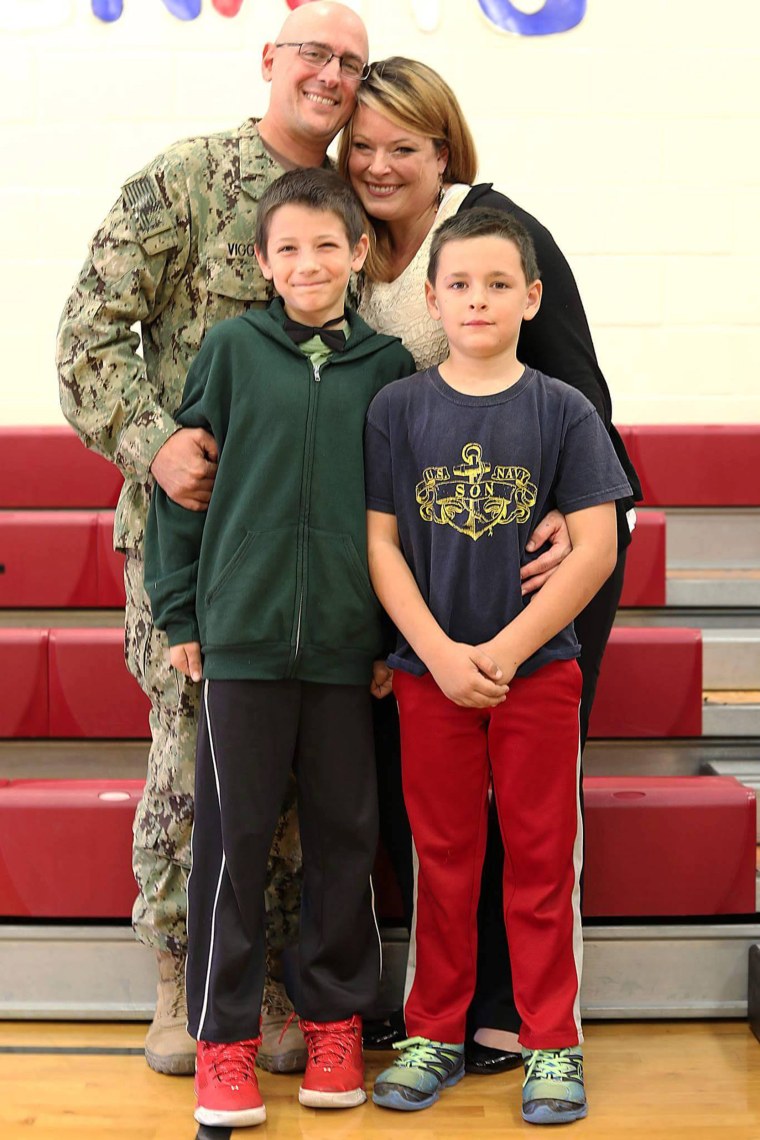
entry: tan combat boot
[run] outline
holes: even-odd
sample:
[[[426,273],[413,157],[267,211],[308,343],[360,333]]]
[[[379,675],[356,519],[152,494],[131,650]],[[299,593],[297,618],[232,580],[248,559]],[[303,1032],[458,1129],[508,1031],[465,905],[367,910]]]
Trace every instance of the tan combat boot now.
[[[150,1068],[159,1073],[171,1075],[193,1075],[195,1069],[196,1041],[186,1032],[187,1012],[185,990],[185,957],[176,957],[168,952],[158,952],[156,956],[159,970],[156,1011],[145,1041],[145,1057]]]
[[[303,1072],[306,1066],[307,1054],[305,1041],[290,1001],[282,983],[267,978],[263,994],[261,1023],[262,1041],[256,1059],[257,1066],[268,1071],[280,1073]]]

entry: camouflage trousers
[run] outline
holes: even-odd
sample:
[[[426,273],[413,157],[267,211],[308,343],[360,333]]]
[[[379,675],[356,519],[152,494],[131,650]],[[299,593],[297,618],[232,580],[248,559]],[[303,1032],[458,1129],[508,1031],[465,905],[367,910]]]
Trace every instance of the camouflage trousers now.
[[[155,948],[180,955],[186,952],[187,881],[190,868],[190,842],[192,826],[195,757],[200,687],[170,666],[166,636],[154,627],[149,602],[143,586],[143,559],[140,551],[127,551],[125,566],[126,605],[125,622],[125,658],[129,669],[151,701],[151,744],[145,789],[134,819],[133,868],[139,892],[133,910],[133,925],[139,940]],[[268,956],[275,975],[278,952],[297,939],[301,881],[301,852],[296,808],[295,781],[291,780],[271,849],[266,897]]]

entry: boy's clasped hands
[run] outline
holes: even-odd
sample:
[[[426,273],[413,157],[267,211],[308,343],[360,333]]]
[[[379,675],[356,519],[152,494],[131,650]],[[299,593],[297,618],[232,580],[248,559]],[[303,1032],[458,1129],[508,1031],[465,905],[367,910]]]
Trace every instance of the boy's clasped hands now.
[[[429,656],[427,664],[434,679],[441,690],[452,702],[463,707],[488,708],[503,703],[509,690],[509,684],[515,672],[516,664],[509,670],[505,671],[492,656],[493,642],[476,645],[456,642],[447,638],[433,656]]]

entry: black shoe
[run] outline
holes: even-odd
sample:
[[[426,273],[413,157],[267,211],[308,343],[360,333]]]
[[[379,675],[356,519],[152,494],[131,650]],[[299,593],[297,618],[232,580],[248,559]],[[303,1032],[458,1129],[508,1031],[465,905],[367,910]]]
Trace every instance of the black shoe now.
[[[469,1074],[487,1075],[500,1073],[515,1069],[522,1065],[522,1054],[493,1048],[483,1045],[469,1038],[465,1043],[465,1072]]]
[[[363,1027],[363,1047],[367,1050],[389,1050],[395,1044],[407,1038],[402,1009],[394,1012],[384,1021],[365,1021]]]

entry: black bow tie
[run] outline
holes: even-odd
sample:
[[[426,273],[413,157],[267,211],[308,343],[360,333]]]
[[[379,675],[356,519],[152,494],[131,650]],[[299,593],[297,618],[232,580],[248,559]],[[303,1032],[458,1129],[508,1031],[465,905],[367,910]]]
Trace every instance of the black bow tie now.
[[[300,344],[311,339],[316,336],[320,337],[325,345],[333,351],[343,352],[346,345],[346,336],[343,329],[333,328],[329,326],[344,322],[346,316],[342,315],[318,327],[309,326],[293,320],[286,315],[284,325],[284,330],[295,344]]]

